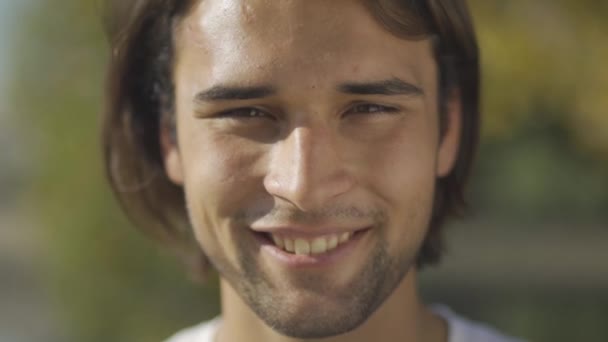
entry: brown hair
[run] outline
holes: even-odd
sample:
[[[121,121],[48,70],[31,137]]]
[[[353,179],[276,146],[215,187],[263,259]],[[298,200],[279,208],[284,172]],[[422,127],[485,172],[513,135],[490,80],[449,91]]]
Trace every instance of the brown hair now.
[[[159,138],[162,125],[171,125],[174,117],[174,86],[172,80],[173,58],[173,34],[175,25],[197,1],[191,0],[144,0],[124,2],[107,0],[106,27],[111,47],[111,58],[107,78],[107,105],[103,120],[102,140],[107,176],[114,192],[126,213],[143,231],[171,246],[204,273],[207,263],[203,252],[195,242],[188,221],[183,189],[173,184],[165,174]],[[452,94],[460,95],[463,116],[460,150],[455,166],[451,173],[437,181],[433,215],[429,230],[417,260],[418,267],[439,262],[443,248],[441,230],[446,217],[462,214],[465,204],[463,193],[478,142],[479,126],[479,71],[478,50],[474,29],[465,0],[365,0],[366,5],[375,18],[391,33],[404,38],[434,37],[435,54],[439,69],[439,98],[440,112],[445,114],[447,99]],[[441,120],[443,129],[446,120]]]

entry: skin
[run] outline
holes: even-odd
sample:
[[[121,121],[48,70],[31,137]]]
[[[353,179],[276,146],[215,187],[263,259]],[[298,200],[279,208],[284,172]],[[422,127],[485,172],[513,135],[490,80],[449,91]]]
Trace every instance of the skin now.
[[[207,0],[196,6],[175,29],[175,67],[177,144],[172,144],[165,129],[161,135],[167,174],[172,181],[184,187],[191,221],[197,240],[221,276],[222,324],[216,341],[299,341],[313,338],[319,341],[359,341],[382,340],[417,341],[446,341],[446,324],[427,310],[419,300],[416,290],[415,258],[428,229],[436,179],[448,174],[453,166],[459,141],[460,119],[458,96],[452,96],[446,113],[447,129],[442,137],[439,132],[437,69],[429,39],[401,40],[381,27],[358,1],[317,1]],[[315,236],[328,227],[370,227],[351,254],[326,267],[294,269],[279,263],[258,247],[252,228],[296,226]],[[386,80],[408,86],[393,94],[346,94],[344,85],[386,84]],[[216,99],[220,88],[257,88],[256,99]]]

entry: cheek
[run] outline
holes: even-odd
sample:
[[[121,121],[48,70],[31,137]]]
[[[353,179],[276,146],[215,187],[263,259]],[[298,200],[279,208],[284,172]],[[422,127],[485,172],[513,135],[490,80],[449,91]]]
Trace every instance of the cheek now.
[[[193,135],[184,131],[181,148],[184,167],[185,181],[184,185],[190,218],[196,236],[206,253],[211,256],[219,254],[236,255],[228,249],[235,247],[229,241],[233,240],[234,229],[231,218],[240,210],[246,207],[259,185],[259,181],[256,175],[256,166],[263,156],[263,152],[259,147],[245,144],[236,139],[228,139],[224,136],[212,134],[199,129]]]
[[[400,203],[404,195],[408,197],[416,193],[418,189],[424,190],[433,184],[435,177],[434,171],[437,155],[437,127],[433,127],[434,121],[421,114],[419,117],[400,125],[395,133],[382,143],[362,145],[360,151],[364,151],[366,170],[365,179],[371,180],[380,193],[384,193],[388,201],[394,203]]]
[[[426,233],[432,209],[435,181],[435,171],[437,144],[434,131],[430,125],[417,125],[418,129],[405,131],[391,143],[386,145],[381,149],[382,153],[378,153],[378,150],[368,151],[369,165],[366,178],[371,181],[370,187],[385,203],[390,218],[389,227],[386,232],[386,238],[388,242],[397,242],[400,249],[405,244],[412,245],[420,243]]]
[[[186,187],[192,189],[197,192],[193,196],[209,205],[222,205],[231,198],[237,199],[240,195],[246,192],[256,178],[256,166],[264,155],[263,149],[256,144],[249,143],[244,140],[225,135],[218,134],[202,129],[193,128],[197,132],[189,135],[187,133],[182,146],[182,157],[185,170]]]
[[[419,147],[413,146],[403,146],[405,147],[394,149],[387,149],[382,153],[376,153],[373,174],[373,180],[379,192],[383,194],[385,198],[392,207],[393,210],[405,210],[416,205],[424,197],[430,197],[426,195],[431,192],[435,182],[434,169],[436,159],[434,151],[428,149],[423,146]]]

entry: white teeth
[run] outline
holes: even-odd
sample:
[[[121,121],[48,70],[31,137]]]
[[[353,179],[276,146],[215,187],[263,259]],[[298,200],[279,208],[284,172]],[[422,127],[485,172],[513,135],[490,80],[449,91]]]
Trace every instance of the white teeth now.
[[[300,255],[306,255],[310,254],[310,245],[308,241],[301,239],[296,239],[295,242],[295,254]]]
[[[351,231],[339,234],[333,234],[317,237],[311,240],[309,240],[302,238],[293,239],[282,236],[271,234],[271,237],[276,246],[288,252],[300,255],[321,254],[325,253],[334,249],[338,246],[348,241],[352,237],[353,233]]]
[[[292,239],[285,238],[284,241],[285,246],[284,248],[286,251],[294,253],[293,252],[295,251],[294,242]]]
[[[323,237],[318,238],[314,239],[311,245],[311,252],[312,254],[316,254],[325,253],[327,250],[327,240]]]
[[[330,250],[331,250],[337,247],[338,243],[338,237],[335,235],[331,235],[327,240],[327,249]]]
[[[285,246],[285,245],[282,238],[278,236],[274,235],[272,235],[273,240],[276,245],[282,248],[286,247]]]
[[[339,243],[342,243],[346,241],[350,238],[351,234],[350,232],[345,232],[344,234],[343,232],[339,239]]]

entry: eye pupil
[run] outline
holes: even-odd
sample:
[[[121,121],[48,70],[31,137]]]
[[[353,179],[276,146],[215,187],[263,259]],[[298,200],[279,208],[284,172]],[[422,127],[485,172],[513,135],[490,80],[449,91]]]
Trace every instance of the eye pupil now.
[[[374,113],[379,112],[382,110],[381,106],[372,104],[363,104],[356,107],[356,112],[363,113]]]

